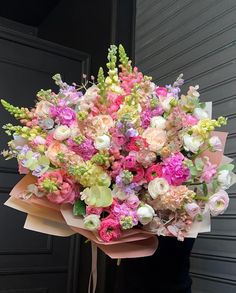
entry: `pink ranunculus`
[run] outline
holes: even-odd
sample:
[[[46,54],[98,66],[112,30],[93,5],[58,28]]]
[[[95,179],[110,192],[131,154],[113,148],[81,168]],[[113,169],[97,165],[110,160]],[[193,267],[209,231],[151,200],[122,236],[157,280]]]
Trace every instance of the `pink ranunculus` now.
[[[133,181],[134,183],[138,183],[142,181],[144,178],[144,174],[145,174],[144,170],[142,166],[138,166],[130,170],[134,173]]]
[[[101,215],[102,211],[103,213],[103,208],[99,208],[88,206],[86,206],[86,215],[94,214],[97,215]]]
[[[136,157],[131,155],[128,155],[128,156],[124,158],[123,163],[123,168],[128,170],[134,168],[135,168],[136,164],[137,164],[136,159]]]
[[[197,203],[193,202],[191,203],[187,203],[184,208],[185,208],[186,211],[189,216],[193,219],[199,214],[201,213],[201,209]]]
[[[149,182],[156,178],[157,177],[161,177],[162,175],[162,166],[159,164],[155,164],[151,166],[146,170],[146,172],[145,177],[147,181],[148,182]]]
[[[79,196],[79,188],[77,184],[69,177],[66,174],[63,170],[54,170],[56,171],[52,171],[44,173],[38,180],[37,184],[39,191],[43,192],[46,196],[48,200],[52,202],[57,204],[68,203],[74,203],[74,202]],[[51,190],[44,186],[46,181],[48,187],[50,181],[52,186],[53,185],[55,186],[54,190]]]
[[[158,87],[157,86],[156,91],[157,96],[167,96],[167,88],[163,87]]]
[[[220,214],[223,214],[224,212],[227,208],[229,204],[229,197],[226,191],[222,190],[219,190],[218,192],[214,194],[209,198],[209,202],[208,203],[210,212],[212,216],[216,216]]]
[[[121,235],[121,230],[120,223],[115,219],[108,217],[101,221],[100,228],[98,229],[98,233],[100,237],[103,241],[108,242],[118,239]]]

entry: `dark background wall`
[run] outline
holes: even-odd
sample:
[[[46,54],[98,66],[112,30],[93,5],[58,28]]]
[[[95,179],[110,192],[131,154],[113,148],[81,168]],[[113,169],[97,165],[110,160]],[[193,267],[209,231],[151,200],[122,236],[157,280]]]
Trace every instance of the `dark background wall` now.
[[[222,115],[228,117],[228,125],[222,129],[229,132],[228,141],[226,147],[226,155],[235,160],[236,156],[236,60],[236,0],[230,0],[168,0],[164,1],[142,0],[137,0],[135,53],[136,63],[140,70],[153,77],[154,81],[161,85],[172,83],[179,74],[183,72],[186,82],[184,90],[190,85],[200,84],[201,100],[206,101],[213,101],[213,118]],[[191,269],[193,280],[193,293],[209,293],[236,292],[236,234],[235,230],[236,218],[236,187],[234,186],[228,191],[231,199],[229,208],[225,214],[212,220],[212,233],[199,235],[194,247],[191,260]]]

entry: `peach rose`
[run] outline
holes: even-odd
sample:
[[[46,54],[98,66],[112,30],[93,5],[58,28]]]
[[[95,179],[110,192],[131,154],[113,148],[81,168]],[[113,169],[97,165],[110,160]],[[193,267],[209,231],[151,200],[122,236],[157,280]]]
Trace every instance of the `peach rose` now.
[[[144,137],[149,145],[149,150],[155,152],[159,152],[164,145],[166,141],[166,131],[157,128],[153,128],[149,127],[143,132],[142,137]]]
[[[40,117],[41,118],[47,118],[49,116],[50,110],[50,109],[52,105],[50,102],[42,100],[43,101],[38,102],[36,107],[35,112],[36,116]]]
[[[58,154],[61,153],[66,154],[68,151],[68,149],[66,145],[58,141],[53,141],[49,146],[46,152],[45,153],[46,155],[52,163],[56,166],[61,166],[61,163],[59,159],[58,158]]]

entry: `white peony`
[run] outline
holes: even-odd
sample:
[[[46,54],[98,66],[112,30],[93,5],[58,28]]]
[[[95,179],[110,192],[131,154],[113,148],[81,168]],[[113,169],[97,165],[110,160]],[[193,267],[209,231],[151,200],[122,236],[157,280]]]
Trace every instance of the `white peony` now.
[[[151,181],[150,181],[148,185],[148,189],[150,196],[154,199],[155,199],[160,195],[162,195],[166,193],[169,189],[169,185],[167,181],[163,178],[156,178]]]
[[[198,136],[194,136],[187,134],[186,133],[183,137],[184,150],[185,149],[187,151],[191,151],[193,153],[197,153],[200,147],[203,143],[203,142],[202,138]]]
[[[201,120],[204,119],[209,118],[209,116],[206,110],[205,110],[201,108],[195,108],[193,113],[193,117],[194,115],[197,119]]]
[[[100,218],[99,216],[94,214],[89,214],[91,215],[86,216],[83,221],[84,221],[84,227],[88,230],[93,231],[98,229],[100,225]]]
[[[232,180],[232,172],[228,170],[222,170],[218,172],[218,174],[217,179],[219,184],[222,189],[227,189],[231,186]]]
[[[111,141],[109,136],[104,134],[104,135],[99,136],[95,138],[95,140],[94,145],[97,150],[102,150],[109,149],[110,147],[110,145]]]
[[[217,136],[212,136],[209,140],[209,144],[212,151],[221,151],[222,149],[222,143],[219,137]]]
[[[164,129],[165,129],[166,125],[166,119],[161,116],[155,116],[151,118],[151,127],[155,128]]]
[[[59,141],[62,141],[70,137],[71,133],[71,129],[67,126],[65,125],[61,125],[59,126],[55,129],[53,136],[54,138],[55,139]]]
[[[155,214],[155,211],[154,210],[150,205],[146,204],[143,206],[138,208],[137,212],[137,216],[140,223],[144,225],[145,225],[151,222]]]

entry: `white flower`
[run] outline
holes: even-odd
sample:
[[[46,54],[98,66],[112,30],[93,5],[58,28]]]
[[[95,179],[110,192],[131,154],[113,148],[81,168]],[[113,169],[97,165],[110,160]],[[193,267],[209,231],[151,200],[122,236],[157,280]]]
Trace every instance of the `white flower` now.
[[[226,209],[227,209],[229,202],[229,198],[228,194],[224,190],[220,190],[209,198],[209,200],[208,204],[210,212],[212,216],[216,216],[220,214],[223,214]]]
[[[160,195],[162,195],[166,193],[169,189],[169,185],[167,181],[163,178],[156,178],[149,182],[148,186],[148,190],[150,194],[150,196],[154,199],[155,199]]]
[[[61,125],[59,126],[55,129],[53,136],[54,138],[55,139],[59,141],[62,141],[70,137],[71,133],[71,129],[67,126],[65,125]]]
[[[160,104],[163,109],[168,112],[171,108],[171,101],[175,99],[173,96],[169,96],[171,97],[159,97]]]
[[[166,119],[161,116],[155,116],[151,118],[151,127],[155,128],[164,129],[165,129],[166,125]]]
[[[42,100],[40,101],[36,104],[35,114],[37,114],[35,115],[41,118],[46,118],[48,117],[50,112],[50,108],[53,106],[50,102]]]
[[[206,110],[205,110],[201,108],[195,108],[193,112],[193,114],[196,118],[200,120],[204,119],[209,118],[209,116]]]
[[[143,206],[138,208],[137,212],[137,216],[140,223],[144,225],[145,225],[151,222],[155,214],[155,211],[154,210],[150,205],[146,204]]]
[[[232,172],[228,170],[222,170],[218,172],[218,176],[217,179],[219,184],[222,189],[227,189],[231,186],[232,180],[232,174],[231,174]]]
[[[184,149],[187,151],[191,151],[193,153],[197,153],[200,147],[203,143],[203,141],[201,137],[197,136],[192,136],[188,134],[185,134],[183,137]]]
[[[197,203],[193,202],[191,203],[184,204],[186,205],[184,207],[187,213],[191,218],[195,218],[197,215],[201,213],[201,209]]]
[[[212,151],[221,151],[222,149],[222,143],[219,137],[217,136],[212,136],[209,140],[209,144]]]
[[[112,191],[112,195],[114,198],[118,198],[119,200],[124,201],[126,198],[127,200],[127,194],[123,191],[116,185],[115,185]]]
[[[91,215],[86,216],[83,221],[84,221],[84,227],[88,230],[93,231],[98,229],[100,225],[100,218],[99,216],[94,214],[89,214]]]
[[[97,150],[102,150],[111,148],[110,147],[110,142],[111,144],[110,138],[109,136],[104,134],[104,135],[99,136],[95,138],[95,140],[94,145]]]

